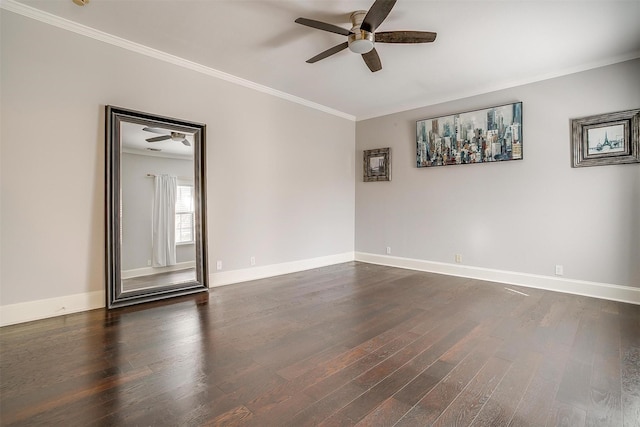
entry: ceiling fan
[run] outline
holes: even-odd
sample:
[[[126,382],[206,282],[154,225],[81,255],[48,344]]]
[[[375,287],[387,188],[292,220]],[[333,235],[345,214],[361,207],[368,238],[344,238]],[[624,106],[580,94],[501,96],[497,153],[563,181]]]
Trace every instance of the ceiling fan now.
[[[183,133],[168,131],[171,133],[167,134],[167,129],[156,128],[150,127],[146,127],[142,130],[154,133],[163,134],[163,136],[155,137],[146,139],[146,141],[150,143],[163,141],[166,140],[171,140],[176,142],[180,142],[186,146],[191,146],[190,142],[186,139],[186,135]]]
[[[437,34],[433,32],[417,31],[402,31],[374,32],[387,17],[397,0],[376,0],[368,11],[361,10],[353,12],[350,17],[353,27],[349,30],[332,24],[305,18],[299,18],[295,20],[296,23],[314,28],[347,36],[348,40],[321,53],[309,59],[306,63],[314,63],[337,53],[347,48],[353,52],[361,55],[369,69],[373,72],[379,71],[382,67],[380,59],[375,47],[375,43],[424,43],[433,42],[436,38]]]

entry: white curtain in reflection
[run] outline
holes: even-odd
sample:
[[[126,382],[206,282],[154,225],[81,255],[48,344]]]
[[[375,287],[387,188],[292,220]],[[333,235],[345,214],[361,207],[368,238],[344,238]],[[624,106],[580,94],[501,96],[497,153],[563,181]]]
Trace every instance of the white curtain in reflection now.
[[[175,222],[175,210],[177,187],[177,177],[168,175],[156,175],[155,180],[155,188],[153,212],[153,267],[161,267],[176,264]]]

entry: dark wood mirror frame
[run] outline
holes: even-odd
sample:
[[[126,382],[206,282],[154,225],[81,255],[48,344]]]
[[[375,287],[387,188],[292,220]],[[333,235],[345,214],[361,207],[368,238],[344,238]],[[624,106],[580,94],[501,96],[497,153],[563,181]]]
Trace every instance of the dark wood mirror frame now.
[[[106,106],[106,260],[106,273],[107,297],[106,306],[110,309],[199,292],[208,291],[208,280],[206,230],[206,204],[205,143],[206,125],[188,121],[154,115],[112,106]],[[121,268],[121,219],[120,215],[121,197],[121,176],[122,130],[121,126],[123,122],[133,123],[151,127],[160,127],[173,131],[193,134],[194,186],[195,251],[196,281],[164,285],[152,289],[123,291]]]

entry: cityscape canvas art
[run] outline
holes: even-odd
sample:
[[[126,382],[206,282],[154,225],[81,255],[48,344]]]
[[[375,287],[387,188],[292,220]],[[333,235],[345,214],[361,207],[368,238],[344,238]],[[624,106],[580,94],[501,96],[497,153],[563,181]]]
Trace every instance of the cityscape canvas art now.
[[[518,160],[523,158],[522,137],[522,102],[417,121],[416,128],[417,156],[417,168],[427,167]]]

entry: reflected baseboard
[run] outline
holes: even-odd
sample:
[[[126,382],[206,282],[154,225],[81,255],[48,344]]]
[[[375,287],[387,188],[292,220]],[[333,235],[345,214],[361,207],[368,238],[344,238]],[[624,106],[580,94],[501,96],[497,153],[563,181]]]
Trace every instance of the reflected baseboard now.
[[[197,273],[195,267],[178,270],[160,272],[142,276],[138,276],[122,280],[122,289],[123,293],[134,291],[149,291],[170,285],[187,284],[197,280]]]
[[[193,268],[197,267],[195,261],[187,261],[170,266],[162,267],[147,267],[121,271],[121,279],[128,279],[136,277],[148,276],[157,274],[170,272]]]

